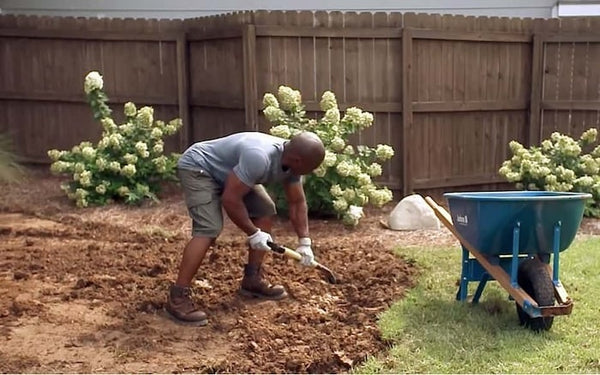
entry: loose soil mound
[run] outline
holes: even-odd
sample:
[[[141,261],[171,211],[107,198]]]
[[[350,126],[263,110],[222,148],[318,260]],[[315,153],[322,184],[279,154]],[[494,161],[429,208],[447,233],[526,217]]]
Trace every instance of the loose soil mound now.
[[[168,285],[174,279],[182,249],[188,238],[190,223],[178,191],[167,192],[160,204],[135,208],[115,206],[82,210],[73,208],[58,189],[58,180],[44,175],[37,175],[25,183],[2,187],[4,192],[0,204],[0,340],[0,372],[342,372],[386,348],[376,327],[377,315],[413,287],[416,269],[391,252],[401,234],[383,229],[378,223],[385,213],[369,216],[357,230],[347,230],[338,223],[316,220],[310,222],[316,258],[335,272],[339,284],[329,285],[316,270],[304,268],[276,254],[269,256],[265,266],[266,276],[271,282],[286,285],[290,296],[287,300],[262,302],[237,295],[247,252],[243,234],[228,222],[215,247],[209,251],[194,283],[194,299],[209,313],[210,325],[199,328],[181,326],[168,319],[163,310]],[[295,235],[289,223],[282,219],[277,221],[273,234],[278,243],[294,247]],[[454,242],[447,232],[432,233],[443,241]]]

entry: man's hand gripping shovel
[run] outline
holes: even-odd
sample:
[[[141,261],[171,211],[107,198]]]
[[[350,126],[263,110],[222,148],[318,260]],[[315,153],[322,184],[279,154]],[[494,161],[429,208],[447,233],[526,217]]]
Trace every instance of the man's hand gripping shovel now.
[[[283,255],[295,260],[299,262],[302,258],[302,255],[295,251],[291,249],[277,244],[272,242],[267,242],[268,246],[275,252]],[[336,278],[333,273],[330,269],[317,262],[313,260],[310,266],[320,271],[325,277],[329,283],[334,284],[336,283]]]

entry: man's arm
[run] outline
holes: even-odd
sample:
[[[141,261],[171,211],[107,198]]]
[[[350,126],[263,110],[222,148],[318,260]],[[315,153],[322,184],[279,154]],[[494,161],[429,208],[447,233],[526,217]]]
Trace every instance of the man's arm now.
[[[309,237],[308,212],[306,200],[303,188],[302,182],[284,183],[284,190],[285,192],[289,210],[289,216],[296,233],[299,238],[305,238]]]
[[[258,228],[254,225],[250,219],[246,208],[243,202],[243,197],[249,192],[251,188],[245,184],[231,171],[227,178],[222,198],[222,203],[225,210],[232,221],[249,236],[257,232]]]

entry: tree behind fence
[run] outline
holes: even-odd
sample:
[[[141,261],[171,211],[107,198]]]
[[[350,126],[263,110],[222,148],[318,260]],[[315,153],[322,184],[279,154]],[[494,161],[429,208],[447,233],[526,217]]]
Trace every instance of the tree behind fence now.
[[[496,169],[508,156],[507,144],[512,138],[527,144],[537,144],[555,130],[578,136],[583,130],[600,124],[600,22],[599,18],[555,19],[544,20],[389,13],[264,12],[258,11],[178,21],[162,20],[96,19],[0,16],[0,131],[13,137],[20,155],[28,161],[47,163],[46,150],[52,148],[66,149],[82,140],[98,138],[100,132],[85,102],[81,83],[87,71],[98,70],[104,75],[106,88],[115,112],[121,112],[122,103],[131,100],[137,104],[154,106],[157,118],[183,117],[185,129],[168,143],[168,150],[180,152],[193,142],[245,130],[269,130],[260,112],[262,95],[284,84],[301,90],[309,113],[316,116],[320,96],[326,89],[335,92],[342,109],[355,105],[375,113],[375,125],[355,137],[353,142],[370,144],[389,143],[398,153],[386,166],[382,182],[405,193],[434,188],[489,187],[500,182]]]

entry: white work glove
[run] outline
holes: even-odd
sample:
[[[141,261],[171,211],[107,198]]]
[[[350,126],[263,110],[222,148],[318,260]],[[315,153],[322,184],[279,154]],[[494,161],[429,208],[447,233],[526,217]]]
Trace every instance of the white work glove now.
[[[311,266],[314,261],[314,256],[313,252],[311,248],[311,239],[307,237],[299,238],[299,245],[296,250],[302,257],[300,263],[305,266]]]
[[[272,238],[270,234],[262,231],[259,228],[258,231],[248,237],[248,241],[251,248],[254,250],[268,251],[271,250],[267,243],[268,242],[272,242]]]

